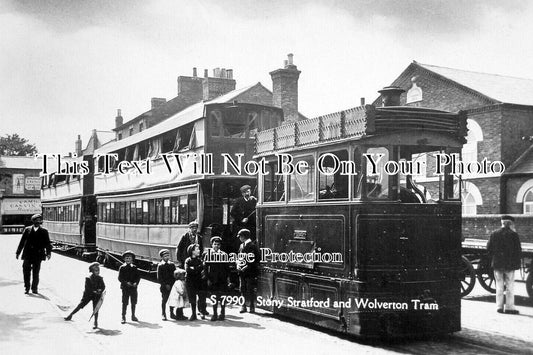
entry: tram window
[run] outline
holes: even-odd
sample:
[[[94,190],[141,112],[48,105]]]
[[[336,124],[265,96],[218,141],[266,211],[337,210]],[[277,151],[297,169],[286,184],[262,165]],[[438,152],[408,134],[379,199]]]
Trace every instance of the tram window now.
[[[387,199],[389,195],[388,186],[389,188],[389,176],[385,171],[384,167],[389,160],[389,150],[384,147],[379,147],[375,148],[368,148],[366,154],[366,173],[367,197],[371,199]]]
[[[135,224],[136,222],[136,202],[134,201],[130,201],[129,204],[129,219],[128,223]]]
[[[110,204],[108,203],[104,203],[104,207],[105,206],[103,213],[104,211],[103,218],[104,222],[109,222],[109,219],[108,219]]]
[[[148,214],[148,202],[144,201],[137,201],[137,224],[141,224],[149,222],[148,221],[144,219],[145,212],[144,211],[146,205],[146,214]]]
[[[163,224],[163,204],[162,199],[156,199],[155,202],[156,221],[157,224]]]
[[[178,210],[179,216],[179,224],[186,224],[188,223],[187,206],[187,196],[179,196],[179,212]]]
[[[169,224],[170,222],[170,198],[169,200],[168,198],[163,200],[163,223],[165,224]]]
[[[263,177],[263,201],[268,202],[280,201],[284,200],[285,192],[285,175],[276,175],[275,173],[277,170],[277,164],[273,162],[266,165],[266,173]]]
[[[143,200],[142,203],[142,218],[143,224],[149,224],[150,222],[150,208],[149,201],[147,200]],[[153,212],[153,207],[152,210]]]
[[[177,129],[174,129],[174,130],[167,132],[161,136],[162,147],[161,145],[162,154],[163,153],[168,153],[173,151],[176,139],[176,135]]]
[[[171,223],[173,224],[177,224],[179,223],[178,206],[178,197],[171,197]]]
[[[127,201],[129,202],[125,202],[125,208],[124,206],[125,212],[125,219],[124,223],[129,224],[131,219],[131,212],[130,210],[131,202]]]
[[[312,156],[306,156],[308,157],[295,158],[293,164],[296,166],[300,162],[304,161],[307,162],[307,168],[302,171],[307,173],[301,175],[295,172],[295,173],[290,175],[290,193],[289,197],[290,201],[313,200],[314,198],[314,192],[315,188],[314,183],[314,160]]]
[[[197,212],[197,196],[194,194],[190,194],[188,197],[189,201],[188,206],[188,221],[189,223],[195,220],[196,220]]]
[[[333,152],[323,153],[317,162],[317,167],[319,174],[319,199],[322,200],[344,198],[348,198],[348,180],[349,176],[345,174],[341,174],[342,170],[340,161],[348,162],[348,152],[345,150]],[[354,163],[353,169],[356,173],[356,168]]]
[[[126,207],[128,204],[128,202],[121,202],[120,205],[120,223],[126,223]]]
[[[227,111],[223,118],[223,124],[224,136],[228,137],[245,138],[246,122],[243,117],[240,115],[238,110],[236,111]]]

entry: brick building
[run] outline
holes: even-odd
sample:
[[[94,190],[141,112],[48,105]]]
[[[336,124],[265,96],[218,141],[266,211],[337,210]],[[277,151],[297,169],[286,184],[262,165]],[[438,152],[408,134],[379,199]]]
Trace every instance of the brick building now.
[[[285,121],[291,121],[305,119],[298,111],[298,80],[301,72],[293,62],[293,54],[288,54],[288,59],[284,61],[284,67],[270,72],[273,84],[273,91],[268,90],[260,82],[243,89],[236,90],[236,82],[233,77],[233,69],[215,68],[212,72],[212,76],[207,75],[209,70],[205,69],[203,78],[198,76],[197,68],[193,68],[193,76],[178,76],[177,81],[177,96],[168,101],[164,98],[152,98],[150,103],[151,109],[124,123],[121,110],[117,110],[117,115],[115,119],[115,137],[117,141],[138,133],[163,121],[188,107],[200,102],[208,102],[227,94],[230,99],[243,103],[252,103],[283,108]]]
[[[5,156],[0,156],[0,233],[6,233],[21,232],[24,226],[31,224],[30,218],[33,214],[41,212],[40,191],[40,181],[39,174],[41,170],[41,162],[33,157]]]
[[[462,152],[462,159],[466,162],[481,162],[485,159],[490,162],[500,161],[507,167],[503,174],[499,172],[483,174],[473,173],[466,173],[462,175],[461,193],[463,201],[464,233],[466,237],[481,237],[486,238],[489,231],[498,227],[499,223],[498,217],[502,214],[512,214],[520,219],[516,226],[523,235],[533,235],[533,218],[522,218],[533,213],[533,149],[531,145],[531,139],[533,135],[533,80],[447,68],[413,62],[391,84],[400,87],[406,91],[401,95],[401,105],[425,107],[450,111],[464,110],[467,114],[469,131],[466,144]],[[428,159],[427,170],[429,180],[434,167]]]

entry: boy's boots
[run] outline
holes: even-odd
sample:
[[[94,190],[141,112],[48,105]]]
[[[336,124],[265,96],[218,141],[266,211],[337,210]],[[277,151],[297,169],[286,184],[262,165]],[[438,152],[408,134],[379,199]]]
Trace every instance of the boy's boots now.
[[[213,314],[210,320],[211,321],[216,321],[218,319],[217,312],[217,305],[216,302],[213,306]]]
[[[176,316],[174,312],[174,307],[169,307],[170,311],[170,318],[175,320],[176,318]]]
[[[93,329],[97,329],[98,327],[98,313],[95,313],[94,318],[94,324]]]
[[[192,313],[189,319],[191,321],[197,320],[196,311],[196,304],[191,304],[191,309]]]
[[[64,318],[66,321],[70,321],[71,320],[73,315],[79,311],[82,308],[78,305],[68,316]]]
[[[220,314],[218,318],[219,321],[223,321],[225,318],[225,305],[224,306],[222,303],[221,308]]]
[[[138,319],[135,315],[135,313],[136,305],[133,305],[132,303],[131,308],[132,313],[131,320],[137,322],[138,320]]]
[[[123,304],[122,307],[122,316],[121,323],[124,324],[126,323],[126,315],[127,305]]]

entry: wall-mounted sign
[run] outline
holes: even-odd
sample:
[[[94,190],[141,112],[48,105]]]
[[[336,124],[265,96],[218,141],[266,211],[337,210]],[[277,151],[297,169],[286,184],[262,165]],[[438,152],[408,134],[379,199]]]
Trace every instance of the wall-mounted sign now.
[[[13,174],[12,177],[13,186],[12,191],[13,194],[24,194],[24,174]]]
[[[38,177],[26,177],[25,182],[25,189],[28,190],[40,190],[41,182],[40,178]]]
[[[8,215],[29,214],[41,213],[41,203],[39,199],[18,199],[4,198],[1,202],[0,210],[2,214]]]
[[[421,101],[422,101],[423,97],[421,96],[423,95],[422,90],[414,81],[413,84],[411,88],[407,91],[406,98],[406,102],[407,104],[416,102]]]

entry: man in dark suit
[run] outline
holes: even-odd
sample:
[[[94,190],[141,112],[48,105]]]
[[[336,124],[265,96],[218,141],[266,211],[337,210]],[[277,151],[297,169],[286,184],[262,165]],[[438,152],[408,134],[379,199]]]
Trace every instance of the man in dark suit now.
[[[492,266],[494,269],[494,273],[496,284],[496,300],[498,313],[517,314],[520,312],[514,308],[514,272],[521,267],[521,246],[519,236],[514,230],[514,218],[511,216],[502,216],[501,221],[502,227],[498,230],[493,232],[490,236],[487,246],[488,253],[492,260]],[[505,301],[505,311],[504,308],[504,289],[508,290]]]
[[[255,241],[256,217],[255,212],[257,200],[251,193],[251,185],[245,185],[240,188],[242,196],[236,200],[234,204],[231,209],[230,214],[233,219],[233,233],[236,233],[242,229],[248,229],[251,233],[251,239]]]
[[[198,222],[194,221],[190,222],[188,226],[189,228],[188,232],[181,236],[177,246],[176,255],[176,259],[177,267],[183,269],[185,261],[188,258],[187,249],[190,245],[198,244],[200,248],[200,252],[203,253],[202,236],[198,232]]]
[[[260,251],[256,244],[251,239],[251,234],[249,230],[245,229],[241,229],[238,234],[241,244],[238,255],[243,256],[237,264],[237,269],[239,273],[241,294],[244,298],[245,302],[241,308],[240,313],[247,313],[246,304],[248,301],[250,308],[250,313],[254,313],[256,300],[257,285],[259,273]]]
[[[33,293],[38,293],[39,275],[41,263],[42,261],[51,257],[52,246],[50,242],[48,231],[41,227],[43,220],[41,214],[36,214],[31,217],[33,225],[25,228],[16,252],[16,258],[18,259],[22,251],[24,285],[26,295],[29,291],[30,287],[30,277],[33,273],[33,279],[31,283],[31,289]]]

